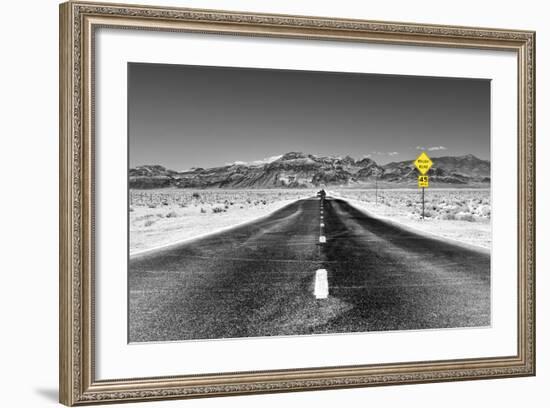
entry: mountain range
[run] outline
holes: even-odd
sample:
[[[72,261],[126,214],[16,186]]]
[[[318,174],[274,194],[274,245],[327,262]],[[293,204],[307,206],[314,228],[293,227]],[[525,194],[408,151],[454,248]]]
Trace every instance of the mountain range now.
[[[343,157],[320,156],[298,152],[291,152],[265,160],[261,160],[250,163],[239,162],[211,168],[195,168],[180,172],[168,169],[159,165],[141,165],[129,170],[129,188],[141,189],[170,187],[187,188],[233,188],[237,189],[266,188],[312,188],[334,186],[351,187],[372,186],[375,182],[395,187],[416,185],[418,172],[412,163],[414,159],[380,165],[370,158],[355,159],[349,156]],[[433,165],[428,173],[431,185],[446,187],[472,186],[487,187],[490,182],[490,161],[480,159],[471,154],[460,156],[448,156],[432,158]]]

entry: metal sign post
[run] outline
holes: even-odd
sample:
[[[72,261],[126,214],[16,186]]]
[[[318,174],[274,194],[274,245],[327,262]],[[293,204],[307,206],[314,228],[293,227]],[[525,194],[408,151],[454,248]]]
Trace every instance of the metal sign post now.
[[[375,180],[375,204],[377,207],[378,201],[378,176],[376,173]]]
[[[422,219],[424,219],[424,192],[425,188],[423,186],[422,188]]]

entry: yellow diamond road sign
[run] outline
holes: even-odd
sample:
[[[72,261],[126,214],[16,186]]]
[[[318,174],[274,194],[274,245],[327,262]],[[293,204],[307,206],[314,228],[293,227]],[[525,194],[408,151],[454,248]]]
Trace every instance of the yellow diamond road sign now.
[[[432,166],[433,163],[429,157],[425,152],[422,152],[414,162],[414,164],[421,174],[424,175],[427,173]]]

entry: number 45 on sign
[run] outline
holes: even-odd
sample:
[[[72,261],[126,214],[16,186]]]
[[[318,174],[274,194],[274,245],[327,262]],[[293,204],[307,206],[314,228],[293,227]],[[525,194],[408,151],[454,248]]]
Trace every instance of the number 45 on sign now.
[[[428,176],[424,175],[420,175],[419,177],[418,175],[418,187],[421,188],[427,188],[429,187],[429,183]]]

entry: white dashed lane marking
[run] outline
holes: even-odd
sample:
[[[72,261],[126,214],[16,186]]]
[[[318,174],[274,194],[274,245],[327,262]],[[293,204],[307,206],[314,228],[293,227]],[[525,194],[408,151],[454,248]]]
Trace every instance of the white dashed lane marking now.
[[[321,200],[320,217],[320,233],[319,242],[322,243],[326,243],[326,237],[323,230],[325,225],[324,222],[323,217],[324,219],[323,212],[323,203]]]
[[[327,269],[317,269],[315,276],[315,285],[314,294],[317,299],[327,299],[329,290],[328,285]],[[326,237],[324,234],[323,230],[325,226],[323,219],[323,201],[321,198],[320,209],[320,233],[319,242],[323,244],[326,243]]]
[[[317,269],[315,277],[315,285],[314,294],[317,299],[327,299],[329,291],[328,284],[328,278],[326,269]]]

